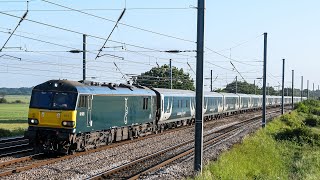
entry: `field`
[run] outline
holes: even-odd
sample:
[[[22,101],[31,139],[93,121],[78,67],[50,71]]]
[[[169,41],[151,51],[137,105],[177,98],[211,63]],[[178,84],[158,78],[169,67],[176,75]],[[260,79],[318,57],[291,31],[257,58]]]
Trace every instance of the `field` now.
[[[26,129],[27,127],[28,105],[29,107],[30,96],[16,95],[8,95],[4,98],[9,102],[4,104],[0,104],[0,129],[9,130],[12,132],[21,131],[21,129]],[[17,101],[15,100],[19,100],[23,103],[11,103]]]
[[[242,144],[235,145],[231,150],[222,154],[216,162],[212,162],[204,168],[203,174],[194,179],[319,179],[320,175],[320,101],[308,101],[303,103],[299,103],[296,110],[289,114],[282,116],[269,123],[265,129],[261,129],[256,133],[245,138]]]
[[[23,102],[24,103],[29,104],[30,100],[30,96],[28,95],[6,95],[5,98],[8,102],[13,102],[17,100],[19,100]]]

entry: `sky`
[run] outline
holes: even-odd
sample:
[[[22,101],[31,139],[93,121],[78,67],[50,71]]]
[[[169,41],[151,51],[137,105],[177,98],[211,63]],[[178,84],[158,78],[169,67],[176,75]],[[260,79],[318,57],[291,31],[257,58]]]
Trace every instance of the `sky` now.
[[[93,0],[89,1],[79,0],[75,1],[49,0],[30,0],[28,4],[28,13],[0,53],[0,87],[30,87],[51,79],[66,79],[78,81],[82,79],[82,53],[75,54],[68,51],[77,49],[82,50],[83,34],[86,34],[87,62],[87,79],[100,82],[124,83],[133,75],[138,75],[158,65],[168,64],[172,58],[172,65],[181,68],[195,79],[196,61],[195,52],[168,53],[164,52],[169,50],[196,51],[197,23],[197,0],[181,0],[177,1],[167,0],[150,1],[142,0],[113,0],[105,1]],[[205,25],[204,81],[205,91],[210,89],[210,73],[212,69],[214,78],[213,89],[220,88],[231,82],[238,76],[238,80],[252,83],[255,79],[257,85],[261,86],[261,81],[263,65],[263,33],[268,32],[267,61],[267,83],[275,87],[281,84],[282,64],[282,59],[286,59],[285,70],[285,87],[291,87],[291,71],[295,69],[295,87],[300,88],[301,76],[304,76],[304,89],[307,85],[306,80],[310,80],[310,89],[315,82],[315,89],[320,83],[318,76],[319,58],[318,47],[320,24],[318,23],[320,2],[315,0],[300,1],[296,0],[273,0],[265,1],[241,0],[211,1],[206,0]],[[0,0],[0,48],[3,46],[27,9],[27,2],[23,0]],[[117,20],[124,8],[126,10],[120,22],[111,35],[99,57],[95,58],[114,27]]]

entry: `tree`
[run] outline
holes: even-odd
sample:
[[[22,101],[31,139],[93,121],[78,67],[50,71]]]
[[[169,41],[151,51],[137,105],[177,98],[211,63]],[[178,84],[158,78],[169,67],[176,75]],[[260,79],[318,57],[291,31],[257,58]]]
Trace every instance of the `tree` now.
[[[6,93],[4,92],[0,92],[0,99],[5,97]]]
[[[237,92],[240,93],[249,94],[253,94],[255,93],[255,89],[254,84],[250,84],[246,82],[244,82],[238,81],[237,84]],[[234,80],[232,83],[228,84],[227,85],[225,89],[224,90],[225,92],[232,93],[236,93],[236,83]],[[259,88],[260,87],[256,86],[256,91],[258,95],[259,92]]]
[[[136,83],[143,86],[158,88],[165,88],[170,89],[170,67],[166,64],[160,67],[154,67],[150,70],[138,76],[137,75]],[[181,69],[175,68],[177,67],[172,66],[172,89],[174,89],[195,90],[194,84],[194,80],[190,77],[189,73],[185,73],[181,67]]]

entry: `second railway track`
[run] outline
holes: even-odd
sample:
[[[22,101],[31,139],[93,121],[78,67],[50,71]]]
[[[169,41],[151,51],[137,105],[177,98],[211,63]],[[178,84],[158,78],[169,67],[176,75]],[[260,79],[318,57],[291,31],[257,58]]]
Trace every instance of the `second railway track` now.
[[[110,170],[96,175],[87,179],[138,179],[141,175],[151,171],[155,170],[172,162],[178,159],[189,155],[194,152],[194,139],[189,141],[185,142],[149,155],[138,159]],[[204,148],[209,147],[207,146],[212,146],[220,142],[229,136],[231,136],[245,127],[248,126],[259,123],[257,120],[260,120],[261,116],[257,116],[244,121],[240,122],[219,130],[210,132],[204,135]],[[271,114],[279,112],[279,111],[276,112]]]
[[[132,141],[126,141],[118,143],[113,144],[108,146],[95,149],[84,152],[76,153],[77,154],[62,157],[54,158],[42,158],[44,157],[38,155],[34,156],[28,156],[20,158],[5,162],[0,164],[0,177],[2,177],[10,175],[15,173],[24,171],[38,167],[50,164],[52,164],[59,161],[70,159],[74,157],[75,157],[88,154],[119,146],[126,144],[128,144],[135,141],[139,141],[144,138],[140,138]],[[146,137],[145,138],[151,138],[158,135],[151,135]],[[190,142],[189,145],[187,144],[184,146],[190,146]],[[217,135],[217,131],[213,134]],[[275,111],[270,112],[274,114]],[[184,127],[187,128],[193,128],[189,126],[190,127]],[[180,128],[180,129],[184,129],[185,128]],[[258,118],[260,117],[255,117]]]
[[[8,156],[17,154],[22,153],[31,152],[33,149],[29,146],[29,142],[28,139],[27,139],[22,136],[18,137],[2,139],[0,141],[0,157]]]

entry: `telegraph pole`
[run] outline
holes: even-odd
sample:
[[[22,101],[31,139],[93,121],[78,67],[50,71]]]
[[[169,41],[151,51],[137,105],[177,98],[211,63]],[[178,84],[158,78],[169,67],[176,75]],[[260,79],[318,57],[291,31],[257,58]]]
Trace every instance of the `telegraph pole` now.
[[[263,104],[262,121],[262,127],[263,129],[266,125],[266,74],[267,68],[266,70],[267,62],[267,33],[264,33],[264,53],[263,58],[264,62],[263,71]]]
[[[281,114],[284,114],[284,86],[285,72],[285,59],[283,59],[283,63],[282,74],[282,101]]]
[[[83,81],[87,80],[86,79],[86,34],[83,34]]]
[[[292,109],[294,109],[294,70],[292,70],[292,100],[291,101],[292,105]]]
[[[211,70],[211,83],[210,87],[211,91],[210,92],[214,91],[213,90],[212,82],[213,84],[212,79],[212,74],[213,70]]]
[[[301,76],[301,102],[303,99],[303,76]]]
[[[256,88],[255,79],[254,81],[254,90],[256,96]]]
[[[237,75],[235,79],[236,79],[236,85],[235,92],[237,95],[238,90],[237,79]]]
[[[172,89],[172,60],[171,58],[169,63],[170,69],[170,89]]]
[[[204,42],[204,20],[205,0],[198,0],[197,13],[197,48],[196,81],[196,102],[195,125],[195,143],[194,166],[194,171],[197,173],[202,173],[202,167],[203,145],[203,64]]]

